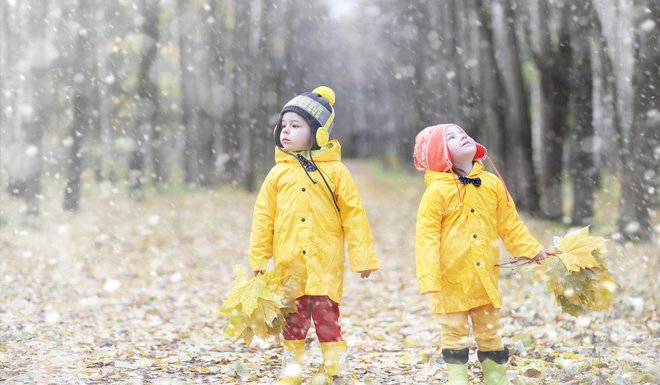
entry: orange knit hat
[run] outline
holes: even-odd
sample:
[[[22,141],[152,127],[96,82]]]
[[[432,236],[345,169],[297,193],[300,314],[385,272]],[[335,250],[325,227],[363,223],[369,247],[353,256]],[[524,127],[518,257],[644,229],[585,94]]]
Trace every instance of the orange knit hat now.
[[[464,133],[466,133],[459,125],[451,124],[442,124],[428,127],[421,131],[416,137],[413,158],[415,166],[419,171],[423,172],[427,170],[442,172],[447,172],[451,170],[453,166],[446,142],[446,130],[450,127],[456,127]],[[475,141],[477,149],[473,161],[483,161],[488,157],[486,148]]]

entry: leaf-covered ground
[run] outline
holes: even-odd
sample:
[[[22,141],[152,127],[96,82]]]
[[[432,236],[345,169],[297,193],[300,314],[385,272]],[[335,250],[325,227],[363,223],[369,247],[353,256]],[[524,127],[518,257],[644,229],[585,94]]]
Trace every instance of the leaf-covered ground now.
[[[129,201],[124,190],[109,185],[89,186],[79,215],[61,213],[59,187],[45,190],[42,218],[26,220],[20,212],[21,202],[3,195],[0,222],[0,383],[15,384],[223,384],[236,383],[267,384],[276,377],[281,349],[276,340],[257,340],[250,346],[223,337],[224,320],[216,312],[230,285],[233,264],[240,264],[247,269],[246,254],[254,195],[225,188],[209,191],[151,193],[140,203]],[[504,271],[500,284],[504,297],[503,319],[505,343],[515,352],[509,374],[517,384],[630,384],[659,382],[658,335],[658,244],[607,243],[606,261],[620,288],[611,311],[575,318],[561,313],[542,283],[535,280],[532,273]],[[367,281],[347,272],[341,322],[349,347],[349,370],[356,381],[366,384],[439,384],[444,374],[439,348],[439,329],[422,295],[417,294],[414,266],[414,225],[416,209],[423,190],[421,175],[389,175],[363,163],[349,163],[367,210],[382,268]],[[541,242],[549,245],[553,235],[562,235],[567,228],[525,217],[526,223]],[[304,372],[306,379],[318,368],[322,357],[312,328]],[[471,353],[470,378],[475,385],[482,380],[475,353]],[[607,218],[617,206],[601,198],[599,216]],[[606,234],[611,225],[592,228],[594,234]]]

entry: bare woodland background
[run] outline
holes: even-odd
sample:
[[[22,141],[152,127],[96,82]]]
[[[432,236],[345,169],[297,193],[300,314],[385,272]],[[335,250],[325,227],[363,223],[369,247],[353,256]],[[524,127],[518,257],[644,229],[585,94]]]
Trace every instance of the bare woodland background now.
[[[348,370],[360,385],[437,383],[447,378],[440,352],[440,329],[415,281],[415,214],[425,186],[411,159],[415,135],[426,126],[443,122],[457,122],[485,146],[502,174],[532,234],[546,246],[570,228],[592,223],[591,232],[611,239],[604,254],[617,287],[611,309],[573,317],[562,312],[537,276],[529,272],[502,269],[504,343],[513,351],[509,374],[517,384],[637,384],[658,382],[658,244],[657,192],[660,169],[660,3],[656,0],[460,0],[446,1],[356,0],[0,0],[0,329],[0,383],[109,384],[271,383],[279,372],[281,345],[276,339],[259,340],[248,346],[223,335],[227,320],[216,312],[232,286],[232,265],[245,265],[255,193],[273,162],[272,130],[282,105],[293,96],[323,84],[335,89],[337,118],[334,130],[366,208],[381,268],[367,280],[346,272],[341,324],[350,349]],[[320,351],[311,334],[303,373],[307,380],[321,363]],[[468,372],[473,383],[481,383],[482,371],[473,353]]]
[[[279,1],[249,0],[190,1],[178,0],[45,0],[37,1],[0,0],[0,131],[3,191],[0,195],[2,205],[19,203],[9,196],[23,197],[27,215],[40,215],[40,206],[56,200],[67,211],[84,211],[84,185],[105,182],[125,189],[132,198],[183,184],[186,188],[212,188],[223,184],[254,191],[272,163],[273,146],[271,133],[282,104],[294,95],[322,84],[335,88],[337,119],[333,136],[340,138],[346,157],[376,158],[389,168],[410,170],[414,137],[423,127],[442,122],[457,122],[490,150],[520,208],[543,218],[579,224],[593,223],[595,194],[602,191],[618,194],[620,205],[603,209],[618,210],[618,223],[610,225],[618,238],[651,239],[654,233],[652,211],[656,206],[660,157],[660,110],[658,99],[660,83],[660,4],[653,0],[592,0],[573,2],[560,0],[354,1],[289,0]],[[60,197],[43,197],[43,184],[62,184]]]

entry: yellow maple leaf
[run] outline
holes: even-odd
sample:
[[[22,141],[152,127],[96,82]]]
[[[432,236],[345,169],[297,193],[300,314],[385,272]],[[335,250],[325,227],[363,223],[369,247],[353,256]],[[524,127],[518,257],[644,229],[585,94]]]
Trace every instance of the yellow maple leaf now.
[[[243,290],[243,287],[249,282],[249,278],[242,268],[237,265],[233,265],[233,271],[236,278],[233,281],[231,286],[236,289],[230,293],[220,309],[220,314],[228,315],[235,311],[240,305],[243,299],[241,295],[240,295]]]
[[[259,308],[260,312],[264,315],[264,319],[268,326],[272,326],[276,318],[278,317],[280,308],[279,308],[278,304],[272,302],[264,301],[259,301]]]
[[[245,318],[241,317],[242,316],[238,314],[230,319],[224,329],[224,333],[226,337],[234,337],[239,336],[244,334],[247,327],[247,322]]]
[[[235,267],[234,272],[237,278],[233,281],[231,289],[220,309],[220,314],[228,317],[225,333],[226,337],[233,337],[242,338],[249,344],[254,336],[265,337],[280,334],[287,314],[296,310],[294,299],[290,295],[291,290],[287,285],[289,280],[279,273],[272,271],[253,277],[248,277],[240,267]]]
[[[598,262],[591,253],[602,248],[606,240],[602,237],[588,236],[589,227],[585,227],[577,231],[568,234],[562,238],[558,246],[559,257],[569,271],[578,271],[585,268],[598,267]]]
[[[592,288],[594,295],[590,305],[593,310],[605,310],[609,308],[614,297],[616,296],[614,292],[616,289],[616,285],[614,281],[607,272],[601,270],[598,274],[598,279],[592,283]]]
[[[243,291],[243,297],[242,308],[245,313],[249,315],[258,309],[259,299],[271,300],[272,294],[263,279],[253,279],[248,286],[246,290]]]
[[[557,302],[565,313],[577,316],[587,311],[608,310],[616,294],[616,284],[610,275],[606,267],[604,258],[601,254],[605,238],[588,236],[588,226],[560,238],[557,244],[558,253],[555,258],[546,258],[537,266],[533,268],[537,273],[537,278],[544,279],[550,292],[554,294]]]

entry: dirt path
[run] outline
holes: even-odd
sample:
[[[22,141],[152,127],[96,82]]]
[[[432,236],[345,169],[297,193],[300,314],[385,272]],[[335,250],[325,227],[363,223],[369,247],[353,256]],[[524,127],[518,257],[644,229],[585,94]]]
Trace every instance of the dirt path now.
[[[222,384],[235,383],[268,384],[278,372],[280,348],[276,341],[257,341],[250,346],[223,338],[223,321],[215,312],[231,284],[231,265],[240,264],[247,268],[246,253],[254,195],[224,189],[183,193],[152,194],[140,205],[126,200],[124,194],[101,188],[86,195],[81,215],[68,215],[46,205],[42,219],[26,223],[13,205],[3,209],[7,224],[0,228],[0,294],[0,383],[67,384]],[[611,269],[621,288],[612,311],[575,318],[560,313],[545,289],[529,272],[516,275],[506,272],[502,276],[504,341],[515,353],[510,375],[522,384],[616,384],[655,383],[658,376],[657,245],[622,245],[611,242],[608,256]],[[414,242],[415,213],[423,189],[421,175],[386,175],[364,162],[348,162],[368,213],[382,269],[366,281],[351,272],[346,274],[341,324],[350,348],[349,369],[355,378],[364,384],[438,384],[444,374],[438,351],[439,329],[415,283]],[[533,233],[544,243],[565,229],[530,219],[526,220]],[[318,345],[311,330],[304,374],[308,378],[322,361]],[[472,383],[480,383],[480,370],[473,355],[469,372]]]

